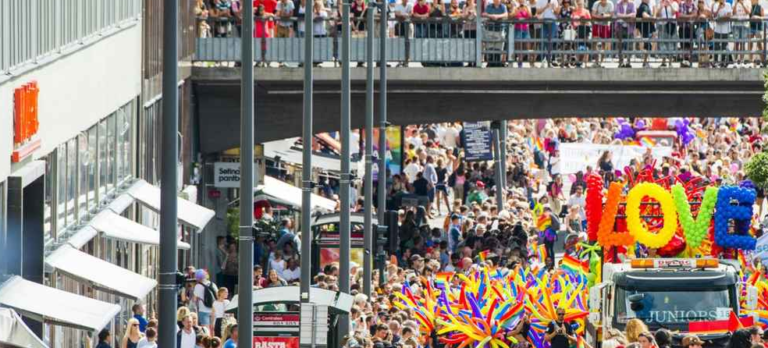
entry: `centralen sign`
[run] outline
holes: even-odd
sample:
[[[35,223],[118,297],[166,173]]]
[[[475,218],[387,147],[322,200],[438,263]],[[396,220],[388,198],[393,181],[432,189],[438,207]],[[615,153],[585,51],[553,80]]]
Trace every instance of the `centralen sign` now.
[[[220,162],[216,162],[214,165],[214,186],[221,188],[239,188],[241,175],[240,170],[240,163]]]

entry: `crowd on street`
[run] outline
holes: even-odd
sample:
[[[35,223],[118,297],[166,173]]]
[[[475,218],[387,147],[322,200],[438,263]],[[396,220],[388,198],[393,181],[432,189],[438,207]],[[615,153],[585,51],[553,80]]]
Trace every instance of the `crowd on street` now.
[[[400,347],[404,348],[443,347],[432,335],[425,335],[411,310],[394,305],[404,285],[417,286],[422,280],[433,281],[437,275],[446,272],[468,274],[488,266],[510,269],[542,261],[551,272],[560,259],[554,247],[560,242],[565,254],[574,253],[578,241],[585,241],[585,176],[596,173],[603,178],[606,186],[613,181],[629,181],[644,173],[658,180],[694,180],[701,183],[737,184],[745,179],[744,166],[753,155],[761,151],[765,139],[761,132],[764,123],[758,118],[727,118],[687,119],[689,131],[697,135],[690,139],[678,139],[672,144],[671,155],[660,159],[654,157],[650,149],[620,169],[609,151],[602,153],[597,160],[575,173],[562,173],[560,147],[570,143],[618,145],[634,142],[630,137],[621,140],[623,129],[672,129],[676,119],[570,119],[508,121],[505,187],[499,187],[494,174],[495,164],[491,161],[469,162],[462,144],[464,129],[457,123],[408,126],[404,132],[404,164],[402,172],[387,177],[387,198],[391,205],[401,194],[422,197],[425,204],[417,206],[398,206],[399,225],[398,248],[386,264],[385,283],[380,283],[377,269],[372,274],[374,290],[370,299],[362,293],[362,269],[356,264],[348,275],[340,274],[338,264],[327,265],[317,274],[312,274],[312,286],[337,291],[340,277],[349,276],[354,304],[350,312],[350,334],[342,344],[346,347]],[[233,238],[220,237],[218,241],[217,269],[206,270],[189,267],[185,270],[186,284],[179,292],[178,340],[180,348],[215,347],[237,347],[236,320],[225,310],[237,286],[237,248]],[[256,239],[253,289],[297,285],[300,277],[300,236],[290,218],[281,218],[278,231],[273,237]],[[604,347],[661,348],[670,346],[670,332],[661,329],[652,334],[641,320],[628,322],[626,331],[612,330],[603,335]],[[155,347],[158,321],[145,319],[143,306],[136,304],[128,333],[118,341],[121,347]],[[553,348],[571,347],[576,338],[568,323],[560,320],[550,323],[545,338]],[[762,345],[762,330],[755,327],[735,332],[730,347],[744,348]],[[515,331],[521,348],[529,346],[527,337],[530,321],[523,320]],[[694,335],[682,340],[683,347],[701,347],[702,340]],[[758,212],[762,219],[764,192],[758,188]],[[364,203],[353,199],[353,211],[363,211]],[[338,200],[338,192],[331,189],[319,192]],[[259,218],[273,219],[271,209],[266,208]],[[496,205],[496,194],[503,194],[503,210]],[[352,194],[362,198],[363,187],[357,186]],[[109,342],[109,332],[101,332],[100,341]],[[546,245],[544,257],[534,245]],[[547,226],[541,225],[542,216],[546,216]],[[457,276],[451,282],[461,282]]]

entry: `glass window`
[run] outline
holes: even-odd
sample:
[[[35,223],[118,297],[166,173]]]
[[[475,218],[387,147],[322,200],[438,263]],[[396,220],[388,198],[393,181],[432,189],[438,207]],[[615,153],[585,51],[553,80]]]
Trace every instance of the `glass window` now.
[[[76,197],[78,193],[77,188],[77,179],[76,181],[77,173],[77,137],[67,142],[67,160],[66,171],[67,175],[66,190],[66,226],[71,225],[75,220]]]
[[[57,165],[56,174],[57,172],[56,183],[56,188],[57,192],[56,199],[56,210],[57,218],[56,226],[57,232],[66,227],[66,216],[67,212],[66,207],[67,191],[67,149],[66,142],[58,147],[56,153]]]
[[[123,174],[123,179],[130,177],[132,173],[132,154],[133,148],[132,137],[133,135],[132,128],[134,116],[136,112],[135,107],[135,103],[133,102],[127,104],[125,108],[122,133],[122,145],[124,150],[122,154]]]
[[[54,168],[56,157],[56,153],[55,151],[45,157],[45,178],[44,209],[44,231],[45,235],[44,239],[54,239],[56,235],[55,227],[53,223],[53,198],[55,178]]]
[[[125,127],[125,108],[121,107],[116,114],[116,131],[117,153],[116,160],[117,158],[116,167],[117,182],[118,184],[123,181],[124,175],[124,157],[125,147],[123,143],[123,134]]]
[[[96,181],[98,174],[96,171],[98,158],[97,147],[97,138],[98,126],[94,126],[87,132],[88,142],[88,164],[87,179],[88,183],[87,187],[88,193],[87,195],[88,199],[88,210],[91,210],[97,207],[98,202],[96,198]]]
[[[108,179],[108,165],[109,153],[107,143],[107,124],[106,120],[102,120],[98,126],[98,147],[99,169],[100,182],[99,193],[100,200],[104,200],[106,196]]]
[[[0,182],[0,241],[5,241],[6,227],[6,212],[5,205],[6,201],[5,190],[5,182]]]
[[[116,148],[116,142],[115,121],[116,117],[114,113],[107,118],[107,180],[107,184],[106,188],[108,193],[114,189],[115,185],[116,169],[117,157],[115,152]]]
[[[89,169],[91,164],[91,160],[88,151],[89,147],[87,134],[81,134],[77,137],[78,141],[78,154],[79,158],[78,163],[78,167],[79,173],[78,177],[79,181],[78,190],[78,211],[79,215],[78,220],[81,220],[87,218],[88,212],[88,187]]]

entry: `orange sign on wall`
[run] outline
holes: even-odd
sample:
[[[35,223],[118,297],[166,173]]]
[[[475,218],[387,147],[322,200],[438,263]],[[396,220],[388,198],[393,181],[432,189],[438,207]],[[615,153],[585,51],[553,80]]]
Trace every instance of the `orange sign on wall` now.
[[[16,163],[24,159],[41,146],[41,139],[32,139],[38,132],[39,128],[38,113],[38,102],[39,90],[37,82],[32,81],[14,90],[14,150],[12,154],[12,162]]]

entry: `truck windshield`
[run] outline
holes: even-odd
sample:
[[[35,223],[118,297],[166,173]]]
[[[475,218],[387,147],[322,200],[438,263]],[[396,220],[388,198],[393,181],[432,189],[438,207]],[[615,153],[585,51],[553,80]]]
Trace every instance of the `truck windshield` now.
[[[727,320],[732,307],[728,289],[708,289],[703,291],[681,290],[659,290],[625,289],[617,286],[616,297],[616,318],[619,323],[626,323],[629,319],[638,318],[648,323],[671,324],[694,321]]]

